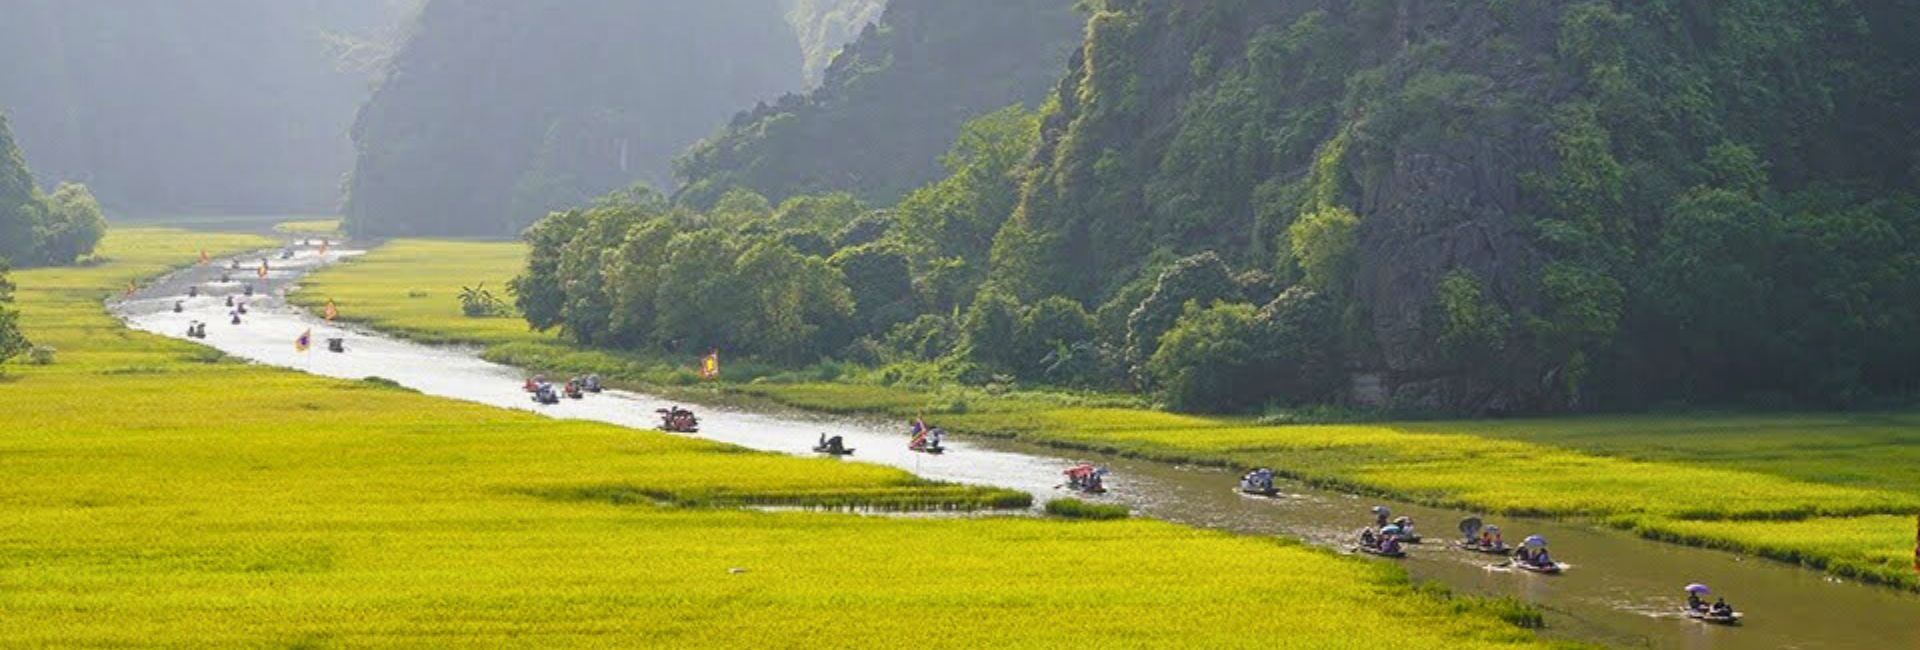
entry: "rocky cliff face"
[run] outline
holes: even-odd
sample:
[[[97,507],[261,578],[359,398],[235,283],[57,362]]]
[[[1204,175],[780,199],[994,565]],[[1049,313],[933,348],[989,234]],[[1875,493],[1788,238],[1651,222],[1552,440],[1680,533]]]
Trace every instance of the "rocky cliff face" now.
[[[777,201],[795,194],[848,190],[873,203],[891,203],[910,190],[942,176],[938,156],[947,151],[965,120],[1016,103],[1039,103],[1079,36],[1080,21],[1069,0],[892,0],[882,17],[834,58],[818,88],[804,95],[789,95],[736,116],[730,125],[687,153],[679,163],[682,201],[706,206],[733,187],[746,187]]]
[[[87,182],[102,202],[117,210],[150,213],[223,212],[330,212],[338,208],[341,179],[352,164],[352,148],[347,133],[355,108],[366,98],[372,72],[341,65],[339,44],[385,32],[407,12],[390,0],[182,0],[163,2],[60,2],[56,0],[17,0],[0,7],[0,109],[9,113],[22,146],[30,151],[42,186],[68,180]]]
[[[363,234],[510,235],[551,209],[581,204],[600,194],[639,181],[664,189],[671,185],[671,158],[721,123],[736,107],[801,86],[801,53],[778,0],[729,0],[722,2],[622,2],[614,0],[507,2],[433,0],[426,5],[413,35],[394,58],[384,83],[361,111],[353,132],[358,152],[347,211],[350,227]]]
[[[1107,0],[1093,14],[1028,170],[1021,206],[996,241],[994,280],[1029,300],[1059,292],[1098,305],[1161,259],[1214,249],[1229,261],[1334,295],[1346,306],[1346,365],[1383,383],[1374,393],[1401,407],[1495,410],[1578,407],[1595,392],[1584,381],[1649,349],[1627,339],[1644,282],[1639,272],[1688,189],[1723,181],[1713,162],[1729,152],[1753,154],[1767,192],[1795,192],[1827,182],[1891,193],[1913,179],[1915,131],[1897,116],[1911,111],[1913,50],[1896,36],[1913,21],[1900,8],[1843,3],[1804,7],[1755,2],[1457,2],[1436,0],[1217,2],[1178,0]],[[1850,142],[1883,170],[1831,153],[1838,142]]]

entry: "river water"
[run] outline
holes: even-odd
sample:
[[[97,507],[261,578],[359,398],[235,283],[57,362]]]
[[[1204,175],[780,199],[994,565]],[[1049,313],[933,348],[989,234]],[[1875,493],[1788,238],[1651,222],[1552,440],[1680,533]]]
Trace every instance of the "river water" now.
[[[1920,595],[1832,579],[1820,573],[1767,560],[1648,541],[1615,531],[1556,521],[1487,518],[1514,540],[1533,533],[1549,538],[1556,558],[1572,566],[1561,576],[1544,576],[1492,567],[1493,558],[1446,548],[1454,523],[1469,513],[1346,495],[1282,481],[1280,498],[1250,497],[1233,490],[1236,474],[1215,468],[1189,467],[1044,448],[1008,441],[949,435],[946,456],[908,452],[904,424],[825,416],[788,410],[689,405],[700,412],[700,437],[776,453],[807,455],[821,432],[842,436],[857,453],[847,461],[894,466],[930,479],[1030,491],[1039,502],[1069,494],[1059,488],[1062,468],[1081,461],[1108,465],[1110,493],[1095,500],[1125,504],[1138,514],[1184,524],[1254,535],[1279,535],[1338,549],[1348,543],[1354,530],[1372,521],[1368,509],[1376,503],[1413,518],[1428,540],[1399,561],[1417,578],[1440,581],[1465,594],[1518,597],[1546,611],[1550,635],[1628,647],[1696,649],[1799,648],[1920,648]],[[472,348],[415,344],[362,329],[333,325],[285,303],[281,295],[309,271],[360,252],[346,249],[320,253],[302,246],[290,261],[270,252],[268,277],[258,278],[259,255],[244,257],[240,270],[226,270],[228,260],[171,274],[110,307],[133,328],[183,339],[191,321],[208,322],[206,344],[238,358],[338,378],[382,377],[430,395],[639,428],[654,428],[663,399],[617,389],[548,407],[534,404],[522,389],[523,372],[482,360]],[[1712,626],[1678,616],[1681,587],[1693,581],[1709,584],[1749,617],[1740,628]],[[229,324],[228,295],[250,307],[240,325]],[[309,352],[295,351],[293,340],[310,329],[315,343]],[[326,352],[325,338],[345,337],[346,354]],[[198,286],[201,297],[185,299],[187,286]],[[257,295],[242,296],[249,283]]]

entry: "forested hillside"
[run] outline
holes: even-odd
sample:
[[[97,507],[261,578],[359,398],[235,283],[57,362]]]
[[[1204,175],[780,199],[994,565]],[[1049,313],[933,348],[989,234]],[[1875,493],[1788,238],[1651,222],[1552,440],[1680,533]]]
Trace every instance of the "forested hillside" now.
[[[432,0],[425,6],[412,35],[391,62],[385,81],[360,113],[352,133],[358,149],[347,212],[350,227],[360,234],[510,235],[550,209],[582,203],[596,195],[640,180],[667,188],[672,157],[721,124],[732,110],[801,85],[801,53],[778,0],[731,0],[723,2],[622,2],[614,0],[507,2]]]
[[[835,57],[820,87],[804,95],[788,95],[735,117],[727,128],[682,157],[677,168],[684,185],[680,200],[707,207],[732,187],[745,187],[776,201],[798,194],[847,190],[865,200],[885,204],[942,174],[938,156],[948,149],[963,122],[974,116],[1016,103],[1039,104],[1079,38],[1082,21],[1070,0],[987,0],[964,2],[937,0],[892,0],[881,19]]]
[[[0,10],[0,111],[10,112],[19,142],[30,152],[43,187],[61,179],[87,182],[111,208],[147,213],[267,211],[331,211],[337,207],[342,179],[352,161],[347,132],[355,109],[370,91],[371,72],[342,64],[340,45],[389,30],[410,5],[402,0],[171,0],[164,2],[63,2],[55,0],[12,0]]]
[[[827,66],[844,45],[850,42],[869,24],[877,21],[887,4],[886,0],[783,0],[788,12],[787,16],[800,41],[805,62],[803,71],[809,86],[817,83]]]
[[[1192,298],[1246,302],[1261,312],[1191,314],[1192,339],[1225,337],[1263,350],[1298,331],[1336,330],[1339,351],[1320,360],[1328,377],[1356,369],[1361,398],[1414,407],[1547,409],[1679,399],[1794,399],[1826,403],[1915,390],[1920,342],[1905,334],[1920,324],[1920,203],[1916,203],[1920,48],[1913,39],[1920,2],[1882,2],[1218,2],[1112,1],[1092,17],[1084,49],[1061,85],[1014,220],[998,237],[993,278],[1025,301],[1060,293],[1092,304],[1133,298],[1169,258],[1215,250],[1233,271],[1268,271],[1293,290],[1274,303],[1203,282]],[[1129,340],[1133,363],[1156,363],[1153,327]],[[1301,360],[1271,359],[1238,369],[1257,379]],[[1253,390],[1225,402],[1272,399],[1281,387],[1239,381]],[[1350,386],[1330,383],[1308,393],[1343,394]]]
[[[851,174],[880,150],[902,131],[883,118],[933,88],[882,84],[901,61],[867,37],[848,49],[819,93],[749,114],[682,163],[692,182],[676,211],[654,200],[615,202],[542,225],[520,297],[531,321],[593,343],[684,350],[714,345],[789,361],[832,358],[876,364],[884,381],[1018,381],[1152,392],[1172,407],[1197,411],[1340,401],[1418,411],[1508,412],[1631,407],[1671,402],[1828,406],[1912,399],[1920,384],[1920,166],[1920,48],[1912,40],[1920,2],[1415,2],[1109,0],[1089,3],[1083,44],[1037,115],[1012,108],[972,120],[942,159],[946,174],[892,201],[912,175]],[[749,300],[713,302],[721,287],[761,286],[772,269],[793,286]],[[870,56],[895,64],[862,76]],[[888,20],[922,5],[899,0]],[[627,243],[612,259],[592,254]]]

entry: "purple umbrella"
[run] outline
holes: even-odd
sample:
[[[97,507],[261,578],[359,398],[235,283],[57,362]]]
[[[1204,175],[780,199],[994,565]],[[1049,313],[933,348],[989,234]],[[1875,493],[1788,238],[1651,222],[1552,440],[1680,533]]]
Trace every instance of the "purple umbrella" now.
[[[1542,537],[1538,535],[1526,537],[1523,543],[1528,546],[1535,547],[1542,547],[1546,546],[1546,540]]]
[[[1705,584],[1694,583],[1686,586],[1685,591],[1689,593],[1698,594],[1706,594],[1710,592],[1709,588]]]

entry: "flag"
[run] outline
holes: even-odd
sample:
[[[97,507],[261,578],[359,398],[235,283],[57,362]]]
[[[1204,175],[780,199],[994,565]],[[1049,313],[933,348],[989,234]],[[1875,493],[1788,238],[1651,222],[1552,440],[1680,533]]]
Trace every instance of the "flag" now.
[[[719,367],[718,352],[717,349],[702,357],[700,369],[700,376],[704,379],[716,379],[720,372]]]
[[[199,253],[199,264],[204,266],[210,263],[210,259],[207,253],[204,249],[201,249]]]
[[[301,352],[306,352],[310,349],[311,341],[311,331],[309,328],[297,338],[294,343],[296,351]]]
[[[925,424],[922,418],[916,417],[912,422],[911,428],[912,438],[909,444],[909,449],[917,449],[922,445],[929,432],[929,428]]]
[[[328,252],[329,243],[327,240],[323,240],[319,247],[318,251],[319,255],[324,256]]]
[[[269,268],[267,263],[263,261],[257,270],[257,273],[260,278],[265,278],[268,276]]]
[[[334,321],[338,313],[333,300],[329,299],[326,304],[323,313],[324,319],[328,321]]]
[[[127,285],[125,289],[125,297],[131,297],[136,291],[136,285],[130,281]]]

